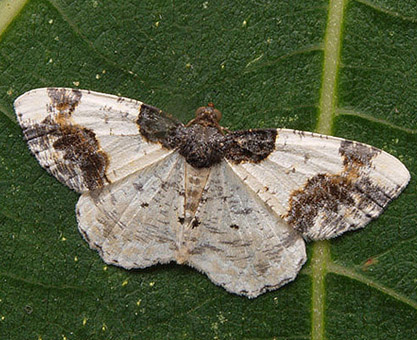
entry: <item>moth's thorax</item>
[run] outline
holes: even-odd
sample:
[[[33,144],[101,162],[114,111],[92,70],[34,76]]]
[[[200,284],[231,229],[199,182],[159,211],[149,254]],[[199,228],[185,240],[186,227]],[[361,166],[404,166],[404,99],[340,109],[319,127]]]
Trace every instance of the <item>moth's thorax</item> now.
[[[179,131],[177,136],[179,143],[179,153],[183,156],[189,164],[196,168],[200,168],[209,167],[217,163],[219,163],[223,156],[220,143],[224,137],[217,127],[206,126],[196,123],[188,127],[186,127]]]

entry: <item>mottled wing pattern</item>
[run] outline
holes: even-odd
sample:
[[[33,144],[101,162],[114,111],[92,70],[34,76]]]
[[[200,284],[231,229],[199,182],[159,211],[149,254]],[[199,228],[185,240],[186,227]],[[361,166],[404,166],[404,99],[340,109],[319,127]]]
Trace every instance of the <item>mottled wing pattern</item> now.
[[[264,159],[258,162],[229,162],[232,168],[247,185],[282,218],[308,239],[316,240],[332,238],[346,231],[362,227],[372,219],[377,217],[391,200],[398,196],[407,184],[410,178],[409,172],[401,162],[392,155],[371,146],[334,137],[293,130],[279,129],[277,132],[274,150]]]
[[[245,295],[252,298],[266,291],[275,289],[294,279],[306,259],[305,246],[303,238],[268,207],[261,200],[250,188],[242,184],[241,180],[225,161],[212,167],[193,222],[184,229],[182,239],[179,243],[182,247],[181,252],[184,262],[207,274],[212,281],[231,292]]]
[[[306,258],[304,241],[301,236],[284,222],[249,189],[241,185],[240,180],[224,161],[209,169],[194,170],[191,181],[187,179],[186,171],[190,171],[190,167],[179,154],[175,152],[167,157],[117,183],[111,184],[91,192],[83,193],[77,205],[77,217],[80,231],[93,249],[97,249],[105,262],[128,268],[143,268],[158,263],[167,263],[171,261],[188,264],[207,274],[213,282],[222,286],[230,292],[255,297],[268,290],[277,288],[295,278]],[[196,190],[199,177],[206,180],[203,191]],[[184,190],[193,182],[193,189],[189,190],[189,198]]]
[[[234,162],[235,163],[248,162],[257,163],[268,157],[275,149],[275,144],[277,133],[277,129],[250,129],[252,130],[240,131],[235,131],[228,134],[224,137],[223,143],[222,141],[224,154],[226,159]]]
[[[84,193],[80,198],[77,204],[76,212],[80,231],[92,248],[97,249],[105,262],[121,266],[125,268],[143,268],[158,263],[166,263],[175,260],[177,245],[177,236],[179,225],[179,217],[184,215],[184,159],[177,153],[173,153],[165,158],[127,177],[123,180],[103,187],[97,190]]]
[[[146,128],[146,124],[151,120],[160,124],[157,118],[161,118],[166,131],[174,130],[180,123],[162,113],[157,109],[135,100],[94,92],[74,89],[58,88],[43,88],[29,91],[18,98],[15,102],[15,108],[19,122],[29,146],[41,165],[62,182],[71,188],[79,192],[95,189],[123,178],[135,171],[147,166],[169,154],[169,150],[161,147],[161,143],[151,143],[157,140],[147,140],[146,133],[151,134]],[[139,124],[139,120],[144,124],[144,129]]]

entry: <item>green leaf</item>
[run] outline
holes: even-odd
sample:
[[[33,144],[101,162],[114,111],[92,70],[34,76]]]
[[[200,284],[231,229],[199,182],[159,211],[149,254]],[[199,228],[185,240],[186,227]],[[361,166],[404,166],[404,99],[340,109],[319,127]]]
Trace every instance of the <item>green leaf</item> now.
[[[215,339],[415,339],[417,332],[417,218],[416,210],[417,88],[417,7],[414,0],[341,0],[247,1],[243,2],[207,1],[184,1],[36,0],[20,1],[0,0],[0,339],[146,339],[150,338]],[[412,176],[409,186],[381,217],[363,230],[347,234],[334,240],[309,244],[309,260],[295,281],[278,290],[252,300],[230,294],[210,282],[206,276],[185,266],[167,265],[132,271],[105,265],[78,233],[74,210],[78,195],[60,184],[40,167],[25,145],[13,111],[13,99],[28,90],[45,86],[76,87],[131,97],[159,107],[186,121],[192,117],[195,108],[212,100],[223,113],[223,124],[233,129],[257,127],[283,127],[318,131],[368,143],[392,153],[406,164]]]

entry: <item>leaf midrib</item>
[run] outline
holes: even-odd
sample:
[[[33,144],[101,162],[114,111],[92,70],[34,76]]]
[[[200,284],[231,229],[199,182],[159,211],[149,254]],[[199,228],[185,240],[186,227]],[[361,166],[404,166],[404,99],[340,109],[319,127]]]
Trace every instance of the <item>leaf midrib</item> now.
[[[329,2],[329,7],[324,46],[324,54],[323,71],[320,98],[318,122],[315,131],[324,134],[332,134],[334,118],[339,114],[348,114],[360,116],[365,116],[355,112],[351,112],[337,107],[337,86],[338,74],[340,66],[340,54],[342,43],[344,12],[348,0],[335,0]],[[325,278],[328,273],[344,276],[367,285],[417,310],[417,303],[413,300],[402,294],[397,293],[396,291],[360,274],[355,271],[335,263],[331,259],[329,241],[314,242],[313,249],[313,255],[311,260],[312,294],[311,315],[312,313],[311,328],[311,340],[320,340],[325,339],[325,315],[326,293]],[[410,129],[398,127],[386,121],[378,120],[378,122],[412,134],[416,133],[415,129]],[[378,10],[391,15],[398,16],[398,13],[383,11],[379,7]],[[373,117],[366,116],[365,118],[369,120],[376,121]],[[360,0],[358,2],[369,5],[368,1]],[[402,18],[405,20],[411,20],[408,18]]]
[[[319,133],[331,135],[337,102],[337,79],[340,62],[340,55],[342,36],[342,27],[344,15],[344,10],[347,0],[334,0],[329,2],[328,18],[324,40],[324,55],[322,81],[320,95],[318,123],[315,130]],[[330,241],[314,242],[313,249],[313,255],[311,260],[312,272],[312,283],[311,336],[312,340],[320,340],[324,338],[325,328],[325,318],[324,311],[326,298],[325,285],[325,278],[330,260]]]

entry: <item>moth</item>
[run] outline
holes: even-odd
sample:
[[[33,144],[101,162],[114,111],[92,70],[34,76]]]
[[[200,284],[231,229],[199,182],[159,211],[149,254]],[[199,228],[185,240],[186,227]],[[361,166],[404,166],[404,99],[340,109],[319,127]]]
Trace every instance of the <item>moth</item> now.
[[[16,99],[14,106],[27,143],[42,167],[64,184],[81,194],[76,209],[79,231],[92,248],[97,250],[105,262],[128,269],[143,268],[160,263],[175,262],[188,265],[204,273],[216,284],[230,292],[253,298],[269,290],[275,289],[293,280],[306,260],[305,240],[321,240],[333,238],[347,231],[360,228],[379,215],[391,200],[398,196],[408,183],[411,176],[405,166],[393,156],[374,147],[357,142],[313,133],[286,129],[254,129],[243,131],[230,131],[220,126],[221,113],[211,104],[197,109],[195,118],[185,125],[165,112],[136,100],[96,92],[65,88],[42,88],[29,91]]]

